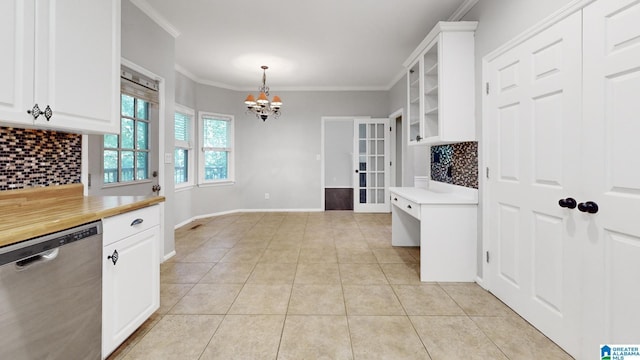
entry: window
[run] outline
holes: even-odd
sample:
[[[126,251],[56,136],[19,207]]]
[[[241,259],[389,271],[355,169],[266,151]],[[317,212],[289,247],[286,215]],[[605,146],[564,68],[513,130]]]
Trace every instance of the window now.
[[[121,128],[120,135],[104,135],[103,165],[104,169],[104,184],[145,180],[149,178],[149,116],[151,104],[147,101],[125,94],[121,94]]]
[[[194,181],[194,175],[193,166],[194,154],[192,153],[193,145],[192,141],[193,137],[193,131],[194,111],[188,108],[176,104],[176,110],[174,118],[175,143],[174,158],[174,173],[175,187],[179,188],[193,185]]]
[[[200,171],[200,183],[228,183],[234,181],[233,174],[233,116],[201,112],[199,117],[200,129],[200,134],[199,138],[202,152],[199,157]]]

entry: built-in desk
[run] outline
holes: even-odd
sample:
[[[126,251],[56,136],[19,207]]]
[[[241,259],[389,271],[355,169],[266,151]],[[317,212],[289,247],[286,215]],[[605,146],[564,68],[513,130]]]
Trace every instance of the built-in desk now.
[[[409,187],[390,187],[392,210],[392,246],[420,246],[420,273],[421,281],[462,282],[472,282],[476,280],[477,246],[477,190],[430,181],[428,189]]]

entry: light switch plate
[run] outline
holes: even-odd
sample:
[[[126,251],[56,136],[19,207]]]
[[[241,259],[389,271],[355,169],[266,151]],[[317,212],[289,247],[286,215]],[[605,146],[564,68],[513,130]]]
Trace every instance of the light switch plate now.
[[[167,164],[171,164],[173,160],[172,155],[171,153],[165,153],[164,156],[164,163]]]

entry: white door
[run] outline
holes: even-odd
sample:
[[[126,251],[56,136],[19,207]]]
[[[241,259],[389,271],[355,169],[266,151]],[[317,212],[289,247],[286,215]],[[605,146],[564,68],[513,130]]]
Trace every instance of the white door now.
[[[388,192],[389,182],[389,136],[388,119],[354,119],[354,167],[355,171],[354,182],[354,212],[390,212],[390,201]]]
[[[585,276],[584,295],[585,332],[584,357],[594,358],[601,344],[640,344],[640,56],[640,3],[630,0],[608,0],[596,2],[586,7],[583,14],[584,28],[584,154],[585,158],[583,176],[585,195],[581,202],[594,201],[600,209],[597,213],[578,213],[589,235],[580,242],[585,247],[584,272]]]
[[[490,262],[487,269],[490,289],[493,293],[570,353],[576,354],[580,341],[575,335],[580,329],[578,304],[580,299],[580,248],[584,231],[576,225],[580,212],[559,206],[559,200],[580,197],[574,190],[579,188],[580,178],[581,23],[581,18],[578,12],[503,54],[488,64],[487,73],[491,91],[486,100],[487,108],[484,120],[488,130],[490,178],[487,183],[489,192],[487,221],[489,240]],[[563,205],[570,205],[572,200],[564,200]]]

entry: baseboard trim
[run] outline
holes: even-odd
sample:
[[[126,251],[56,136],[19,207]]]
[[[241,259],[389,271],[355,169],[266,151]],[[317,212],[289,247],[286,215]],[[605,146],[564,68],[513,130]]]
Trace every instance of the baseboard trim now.
[[[190,218],[175,225],[173,230],[175,230],[192,222],[200,219],[220,216],[238,213],[246,213],[269,212],[324,212],[324,210],[319,208],[313,209],[239,209],[220,212],[198,215]]]
[[[174,250],[169,253],[165,255],[164,254],[163,261],[164,262],[170,259],[171,258],[176,255],[176,251]]]

